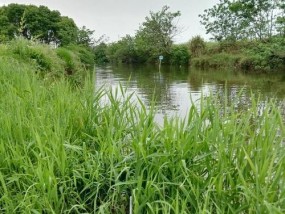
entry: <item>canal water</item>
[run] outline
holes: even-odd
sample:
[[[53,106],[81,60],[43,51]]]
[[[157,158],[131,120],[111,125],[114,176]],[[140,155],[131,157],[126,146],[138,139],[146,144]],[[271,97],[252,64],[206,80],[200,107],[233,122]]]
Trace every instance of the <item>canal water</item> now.
[[[158,70],[158,66],[141,66],[121,65],[119,66],[114,66],[96,67],[96,87],[102,87],[114,90],[120,86],[126,89],[127,93],[134,93],[135,96],[139,97],[146,106],[153,104],[156,110],[156,115],[155,119],[158,123],[162,123],[164,116],[170,117],[177,116],[181,118],[185,118],[192,104],[199,105],[199,100],[203,97],[213,95],[230,101],[235,100],[239,100],[235,104],[237,109],[241,109],[246,110],[251,103],[251,97],[259,98],[261,104],[273,98],[283,109],[285,94],[285,74],[276,73],[264,74],[248,74],[241,72],[226,70],[200,70],[178,67],[162,66],[161,71]]]

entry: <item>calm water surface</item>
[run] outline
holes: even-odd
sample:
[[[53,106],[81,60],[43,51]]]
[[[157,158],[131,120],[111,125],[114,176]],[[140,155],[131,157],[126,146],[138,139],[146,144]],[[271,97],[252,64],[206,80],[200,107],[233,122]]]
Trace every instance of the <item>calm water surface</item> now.
[[[187,117],[187,113],[193,102],[198,104],[201,97],[209,96],[211,94],[216,95],[222,99],[227,95],[228,101],[239,99],[235,104],[235,108],[246,110],[250,104],[250,100],[252,96],[260,96],[261,107],[263,102],[272,98],[276,98],[276,100],[281,107],[285,105],[285,74],[260,74],[250,75],[239,72],[210,70],[206,71],[196,70],[192,69],[163,66],[160,73],[157,66],[108,66],[104,67],[96,67],[96,86],[115,89],[120,85],[127,89],[130,93],[134,92],[144,103],[148,107],[153,99],[155,101],[155,105],[157,112],[156,121],[161,124],[165,116],[171,117],[176,115],[182,118]]]

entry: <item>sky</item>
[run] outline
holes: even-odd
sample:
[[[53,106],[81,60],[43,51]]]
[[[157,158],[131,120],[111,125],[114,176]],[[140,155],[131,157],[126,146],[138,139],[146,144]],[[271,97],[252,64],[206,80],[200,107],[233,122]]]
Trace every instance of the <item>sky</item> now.
[[[11,3],[40,5],[44,5],[48,7],[52,10],[57,10],[64,16],[72,18],[79,27],[86,26],[88,29],[95,30],[95,38],[98,38],[103,35],[107,37],[109,42],[116,41],[127,34],[133,36],[148,15],[150,11],[157,12],[165,5],[170,6],[170,11],[175,12],[180,11],[181,15],[177,21],[181,32],[175,39],[175,43],[181,43],[189,41],[193,36],[200,35],[208,40],[210,36],[206,34],[204,27],[200,24],[198,15],[202,13],[206,9],[211,7],[219,1],[217,0],[78,0],[19,0],[0,0],[0,6],[7,5]]]

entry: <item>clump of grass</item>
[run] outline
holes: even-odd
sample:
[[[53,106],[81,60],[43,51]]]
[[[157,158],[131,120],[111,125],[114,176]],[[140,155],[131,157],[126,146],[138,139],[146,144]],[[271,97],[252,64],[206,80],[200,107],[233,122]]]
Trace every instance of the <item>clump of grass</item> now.
[[[231,67],[235,68],[239,67],[240,64],[239,63],[242,56],[240,55],[234,55],[222,52],[222,53],[217,54],[210,56],[206,55],[195,58],[192,59],[191,62],[192,65],[197,68],[206,69],[213,68],[211,69],[226,68]]]
[[[60,76],[64,74],[63,61],[59,58],[57,56],[54,50],[52,49],[47,45],[19,38],[12,41],[7,45],[7,49],[6,53],[10,54],[12,58],[15,58],[21,61],[32,64],[36,67],[37,70],[42,72],[43,73],[48,73],[56,76]]]
[[[33,66],[16,64],[5,60],[0,65],[0,105],[0,212],[5,213],[127,213],[130,207],[134,213],[270,213],[285,213],[285,179],[284,124],[279,110],[273,102],[261,103],[254,98],[250,107],[246,112],[240,112],[235,109],[235,103],[222,105],[220,100],[212,96],[201,100],[200,106],[193,106],[189,109],[189,119],[165,119],[163,127],[158,127],[154,121],[154,110],[149,110],[139,101],[140,107],[133,103],[132,95],[126,95],[123,89],[113,92],[98,89],[94,90],[92,78],[87,79],[84,86],[75,91],[70,82],[63,79],[51,83],[39,77],[36,73]]]
[[[22,38],[18,38],[6,44],[0,45],[0,58],[13,62],[23,64],[28,64],[34,67],[33,70],[38,73],[44,78],[47,78],[51,80],[58,79],[62,78],[64,76],[75,86],[81,85],[84,81],[84,79],[91,69],[91,64],[87,64],[81,60],[81,55],[80,51],[84,53],[84,47],[78,47],[77,50],[75,45],[72,49],[68,47],[53,49],[48,45],[35,41],[30,41]],[[91,53],[89,50],[85,50],[90,54]]]
[[[56,49],[56,55],[57,53],[58,57],[64,61],[64,68],[65,72],[68,76],[69,80],[75,85],[78,85],[82,83],[87,74],[86,69],[84,64],[82,64],[79,58],[76,53],[66,48],[61,48],[63,47]]]
[[[191,60],[191,64],[197,67],[202,68],[219,68],[224,67],[238,69],[247,72],[269,72],[280,71],[284,70],[284,39],[280,38],[273,38],[270,40],[261,41],[255,40],[247,40],[235,41],[227,40],[219,42],[207,42],[206,47],[204,52],[198,56],[192,55],[194,56]]]

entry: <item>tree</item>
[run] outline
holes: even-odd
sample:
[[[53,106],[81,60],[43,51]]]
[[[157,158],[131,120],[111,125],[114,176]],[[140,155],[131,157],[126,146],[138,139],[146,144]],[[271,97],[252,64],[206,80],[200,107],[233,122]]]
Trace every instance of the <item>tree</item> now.
[[[60,42],[60,45],[64,46],[70,44],[76,43],[77,39],[78,28],[73,20],[73,19],[64,16],[61,19],[57,24],[57,26],[58,30],[56,34],[59,42]]]
[[[171,50],[171,45],[172,47],[174,37],[178,34],[178,29],[174,20],[181,15],[179,11],[175,12],[169,12],[169,6],[163,6],[160,12],[150,12],[150,16],[146,17],[142,25],[136,34],[136,42],[137,48],[143,51],[148,53],[154,57],[156,57],[161,54],[170,54]]]
[[[94,57],[95,61],[97,64],[101,64],[108,63],[109,61],[109,59],[107,57],[107,50],[108,46],[103,42],[95,46],[93,51],[94,53]]]
[[[236,6],[238,6],[237,2],[234,8],[232,2],[228,0],[220,0],[218,4],[214,5],[212,8],[204,10],[204,13],[198,16],[201,18],[201,24],[205,26],[207,35],[208,33],[212,34],[214,40],[220,41],[223,40],[227,39],[236,40],[242,37],[243,37],[243,28],[245,27],[246,23],[239,20],[233,11],[236,10]]]
[[[111,44],[108,49],[108,53],[107,54],[111,61],[115,62],[124,63],[133,63],[139,61],[138,56],[135,49],[135,43],[134,38],[129,35],[126,35],[126,36],[122,38],[117,42]]]
[[[205,27],[207,32],[213,35],[215,40],[235,39],[233,40],[248,38],[256,38],[260,39],[269,38],[275,33],[276,29],[275,25],[276,23],[276,15],[278,12],[278,2],[281,0],[238,0],[234,1],[226,0],[220,0],[218,4],[214,5],[212,8],[205,10],[203,14],[199,16],[201,17],[201,22]]]
[[[285,35],[285,0],[280,0],[277,5],[280,12],[277,16],[276,25],[276,29],[279,34],[284,37]]]
[[[60,13],[57,11],[53,11],[49,10],[46,6],[41,6],[37,7],[37,6],[30,5],[26,7],[24,12],[22,16],[25,23],[25,31],[23,32],[29,32],[30,35],[26,34],[24,36],[28,38],[30,36],[34,38],[36,38],[44,42],[45,43],[49,43],[55,41],[56,41],[57,31],[58,31],[58,27],[57,23],[60,22],[61,18]]]
[[[240,0],[236,2],[238,3],[233,3],[234,6],[234,4],[239,5],[239,6],[236,11],[234,11],[239,19],[243,18],[244,19],[248,22],[247,29],[247,31],[251,32],[253,38],[258,38],[260,39],[269,38],[273,35],[275,27],[276,14],[277,10],[277,4],[278,0]]]
[[[13,34],[14,28],[13,26],[9,21],[7,16],[3,14],[3,10],[0,9],[0,27],[1,25],[0,30],[0,42],[3,42],[8,41],[13,38]]]
[[[1,20],[0,21],[1,22],[0,26],[1,38],[6,38],[3,40],[9,40],[13,38],[14,38],[14,36],[19,34],[19,30],[21,21],[21,18],[23,14],[25,9],[24,5],[12,4],[7,5],[9,6],[4,6],[0,8]]]
[[[41,6],[14,4],[10,4],[7,6],[0,7],[0,41],[5,41],[13,39],[16,36],[22,36],[27,39],[36,39],[48,44],[54,42],[61,45],[66,45],[76,43],[78,38],[78,33],[82,33],[82,31],[79,31],[76,25],[73,20],[67,17],[62,16],[58,11],[51,10],[45,6]],[[82,39],[80,42],[84,41]],[[91,31],[87,31],[88,33]]]
[[[85,26],[81,27],[78,31],[77,36],[77,44],[81,44],[82,45],[87,46],[89,47],[94,45],[94,41],[95,42],[93,37],[94,31],[89,29]]]

